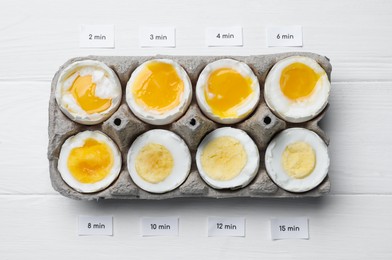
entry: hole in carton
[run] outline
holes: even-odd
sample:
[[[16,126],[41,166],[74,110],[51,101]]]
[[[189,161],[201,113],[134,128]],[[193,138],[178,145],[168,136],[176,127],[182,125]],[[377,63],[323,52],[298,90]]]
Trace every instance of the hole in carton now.
[[[272,121],[270,117],[269,116],[265,116],[267,117],[264,117],[263,122],[264,120],[265,125],[269,125],[271,122]]]
[[[196,120],[193,118],[192,118],[189,123],[190,125],[195,126],[196,124]]]
[[[114,123],[116,126],[120,126],[122,122],[120,118],[116,118],[115,120],[114,118]]]

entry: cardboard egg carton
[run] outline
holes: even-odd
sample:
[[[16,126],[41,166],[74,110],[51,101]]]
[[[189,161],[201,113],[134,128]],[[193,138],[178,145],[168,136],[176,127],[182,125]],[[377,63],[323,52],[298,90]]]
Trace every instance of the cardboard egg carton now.
[[[324,69],[330,79],[332,67],[327,58],[314,53],[292,52],[267,55],[245,56],[172,56],[124,57],[99,56],[77,57],[66,62],[58,71],[52,80],[49,110],[49,138],[48,155],[51,181],[54,189],[63,195],[75,199],[89,200],[98,199],[164,199],[186,197],[201,197],[218,198],[241,197],[317,197],[328,193],[330,189],[330,183],[328,175],[322,183],[312,190],[304,193],[290,193],[278,187],[267,175],[264,164],[264,156],[267,145],[274,135],[287,128],[294,127],[302,127],[316,132],[328,146],[329,140],[318,124],[328,107],[317,117],[307,122],[295,124],[286,122],[273,114],[266,104],[263,95],[263,87],[268,72],[276,62],[289,56],[298,55],[310,57],[317,61]],[[156,58],[172,59],[180,64],[188,74],[193,86],[193,95],[191,105],[184,115],[173,123],[163,126],[154,126],[143,122],[133,115],[125,100],[125,87],[133,71],[144,62]],[[97,60],[103,62],[115,71],[121,82],[123,93],[121,105],[111,117],[102,123],[92,126],[81,125],[72,121],[62,113],[55,99],[55,89],[58,78],[62,70],[71,63],[86,59]],[[224,58],[229,58],[244,62],[250,66],[260,83],[261,93],[259,105],[251,115],[241,122],[230,125],[222,125],[214,122],[203,115],[197,104],[195,96],[195,88],[198,77],[205,66],[209,63]],[[155,194],[147,192],[135,185],[128,174],[126,157],[129,149],[134,140],[141,134],[151,129],[168,129],[182,137],[187,144],[192,156],[192,165],[190,173],[184,183],[174,190],[163,194]],[[260,156],[260,167],[257,175],[250,184],[243,188],[235,190],[217,190],[207,185],[200,177],[195,162],[195,156],[198,145],[207,133],[222,126],[229,126],[246,131],[259,148]],[[118,146],[122,154],[122,167],[119,177],[106,189],[96,193],[88,194],[79,193],[67,185],[62,179],[57,167],[60,150],[62,145],[68,137],[85,130],[100,130],[109,136]]]

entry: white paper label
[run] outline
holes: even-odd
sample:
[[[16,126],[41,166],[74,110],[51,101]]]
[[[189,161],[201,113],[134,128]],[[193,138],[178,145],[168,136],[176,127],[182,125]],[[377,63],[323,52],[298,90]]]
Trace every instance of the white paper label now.
[[[80,25],[80,48],[115,48],[115,40],[114,25]]]
[[[206,40],[207,46],[215,47],[216,46],[243,46],[243,42],[242,27],[238,26],[234,26],[232,27],[208,27],[206,30]]]
[[[178,217],[145,217],[141,219],[141,228],[142,236],[178,236],[178,227],[179,221]]]
[[[303,45],[302,32],[302,26],[282,26],[278,27],[267,27],[267,45],[270,47],[300,47]]]
[[[245,237],[245,218],[239,217],[232,218],[222,217],[209,217],[208,220],[208,237],[221,236]]]
[[[111,216],[79,216],[79,235],[82,236],[90,236],[97,235],[112,236],[113,234],[113,217]]]
[[[302,217],[295,218],[281,218],[271,219],[271,236],[272,240],[289,239],[309,239],[308,222],[308,218]]]
[[[175,28],[173,27],[141,27],[139,31],[139,39],[140,47],[176,47]]]

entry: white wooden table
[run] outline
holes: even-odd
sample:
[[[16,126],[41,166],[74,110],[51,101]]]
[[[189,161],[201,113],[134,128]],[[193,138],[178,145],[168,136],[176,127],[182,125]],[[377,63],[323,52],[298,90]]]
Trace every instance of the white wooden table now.
[[[296,1],[226,0],[152,1],[100,1],[96,0],[26,1],[0,1],[0,259],[207,259],[392,259],[392,52],[392,1]],[[286,51],[312,51],[329,57],[333,66],[330,108],[322,124],[330,138],[331,167],[329,174],[333,188],[329,195],[319,199],[284,200],[280,199],[179,199],[164,201],[109,201],[87,202],[70,200],[56,193],[51,187],[46,156],[48,117],[47,113],[51,79],[59,66],[72,57],[90,55],[148,55],[159,54],[182,55],[249,55],[281,52]],[[270,241],[269,220],[274,217],[290,217],[308,216],[310,225],[310,240]],[[116,49],[79,49],[79,28],[80,24],[116,24]],[[177,27],[177,48],[138,48],[138,28],[145,25],[167,25]],[[207,216],[220,216],[244,216],[247,224],[246,238],[207,238]],[[303,48],[266,48],[265,28],[269,25],[303,25]],[[244,47],[209,48],[205,46],[204,31],[207,26],[243,25]],[[139,225],[141,216],[180,216],[180,232],[178,237],[140,237]],[[77,235],[77,219],[79,215],[114,215],[114,237],[81,237]]]

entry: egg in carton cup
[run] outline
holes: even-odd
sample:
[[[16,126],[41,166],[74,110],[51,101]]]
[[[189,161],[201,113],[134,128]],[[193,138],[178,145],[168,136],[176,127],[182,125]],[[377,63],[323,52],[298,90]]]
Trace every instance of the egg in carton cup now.
[[[218,198],[241,197],[319,197],[329,192],[330,186],[328,175],[329,160],[327,148],[329,140],[318,124],[327,110],[330,84],[331,65],[326,57],[313,53],[293,52],[267,55],[243,56],[175,56],[129,57],[93,56],[74,58],[66,62],[55,75],[52,82],[49,110],[49,138],[48,155],[52,185],[58,192],[67,197],[86,200],[101,199],[162,199],[186,197],[205,197]],[[167,88],[162,88],[160,82],[165,82]]]

